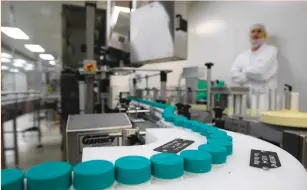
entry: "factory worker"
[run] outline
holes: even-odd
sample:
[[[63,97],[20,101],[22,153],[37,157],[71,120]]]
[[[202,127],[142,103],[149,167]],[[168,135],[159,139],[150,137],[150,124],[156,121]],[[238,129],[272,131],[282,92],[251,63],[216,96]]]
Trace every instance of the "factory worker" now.
[[[273,46],[269,45],[265,43],[267,36],[266,30],[264,26],[260,24],[256,24],[251,27],[250,32],[250,39],[251,47],[247,50],[240,54],[236,59],[231,69],[231,78],[233,82],[240,86],[250,87],[250,91],[257,91],[261,93],[265,93],[269,89],[273,89],[277,88],[277,72],[278,68],[277,53],[277,49]]]

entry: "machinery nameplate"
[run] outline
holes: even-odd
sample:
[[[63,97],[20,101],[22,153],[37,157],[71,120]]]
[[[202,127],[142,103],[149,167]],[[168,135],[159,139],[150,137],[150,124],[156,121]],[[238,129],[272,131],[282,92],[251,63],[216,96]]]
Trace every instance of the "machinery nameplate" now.
[[[82,153],[83,148],[86,147],[93,147],[108,146],[112,146],[113,143],[115,138],[114,136],[109,136],[108,134],[104,133],[93,133],[91,134],[86,134],[78,135],[78,142],[79,152]]]

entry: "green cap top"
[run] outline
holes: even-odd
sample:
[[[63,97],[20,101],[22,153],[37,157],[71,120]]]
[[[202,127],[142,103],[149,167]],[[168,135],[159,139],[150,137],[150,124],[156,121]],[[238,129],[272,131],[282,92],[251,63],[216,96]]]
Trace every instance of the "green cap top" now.
[[[18,169],[5,169],[1,170],[1,189],[6,190],[21,190],[23,189],[23,185],[24,173],[22,170]]]

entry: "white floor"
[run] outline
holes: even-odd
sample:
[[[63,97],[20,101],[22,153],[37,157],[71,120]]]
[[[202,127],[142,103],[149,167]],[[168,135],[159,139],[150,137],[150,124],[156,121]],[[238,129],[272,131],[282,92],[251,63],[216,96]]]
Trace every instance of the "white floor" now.
[[[46,161],[53,161],[62,159],[61,149],[61,135],[59,131],[59,125],[56,125],[55,122],[49,122],[41,121],[42,139],[43,148],[37,148],[38,142],[38,132],[27,132],[23,137],[22,133],[18,133],[19,165],[15,166],[14,156],[14,152],[10,150],[5,153],[6,158],[7,168],[11,168],[18,167],[25,170],[29,169],[33,165]],[[28,114],[21,116],[17,119],[17,130],[21,131],[29,127],[33,126],[33,114]],[[4,133],[5,147],[13,147],[13,133]],[[12,131],[13,128],[12,121],[4,122],[4,131]]]

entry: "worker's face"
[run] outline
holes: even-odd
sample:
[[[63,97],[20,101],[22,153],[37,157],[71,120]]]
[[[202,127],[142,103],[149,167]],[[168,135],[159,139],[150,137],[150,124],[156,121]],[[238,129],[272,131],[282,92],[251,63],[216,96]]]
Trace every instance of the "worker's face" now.
[[[258,27],[254,27],[250,32],[250,37],[252,41],[256,41],[259,40],[264,39],[264,32],[262,28]]]

